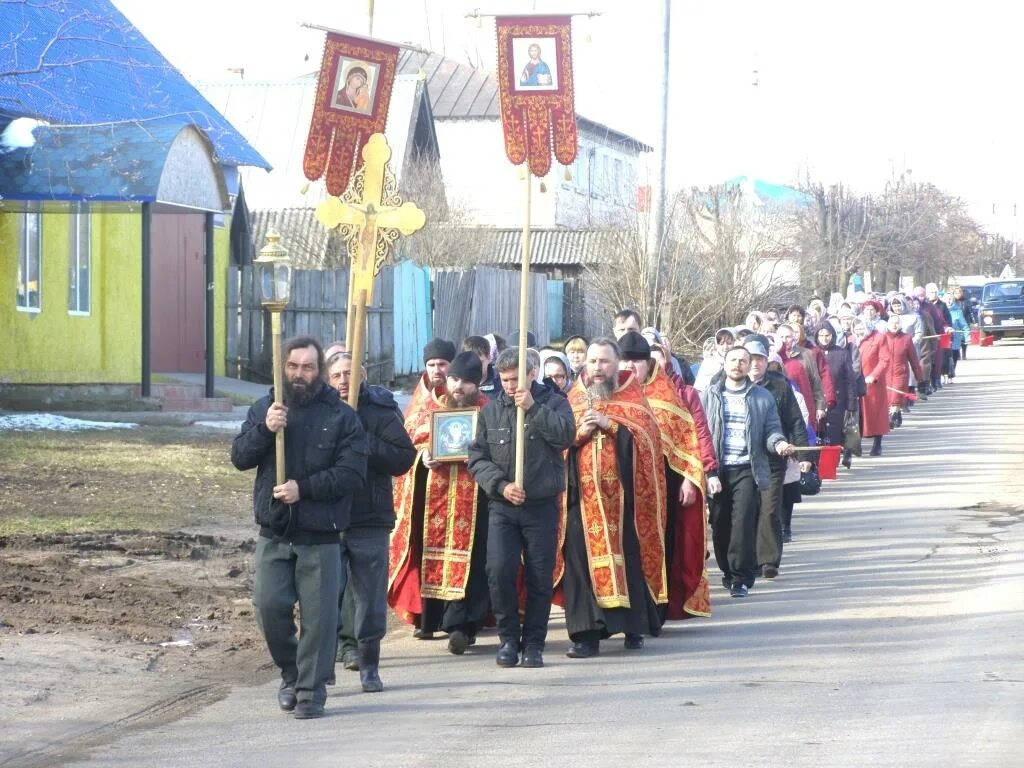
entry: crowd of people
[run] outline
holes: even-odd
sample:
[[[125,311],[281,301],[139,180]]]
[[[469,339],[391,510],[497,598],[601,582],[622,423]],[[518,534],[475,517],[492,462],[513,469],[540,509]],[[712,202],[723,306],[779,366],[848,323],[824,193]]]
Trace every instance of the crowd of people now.
[[[343,345],[296,337],[285,345],[282,404],[269,395],[253,405],[233,445],[232,460],[239,469],[257,468],[253,505],[261,533],[255,553],[254,601],[258,623],[281,674],[278,704],[299,719],[321,716],[336,663],[359,672],[363,691],[383,691],[378,666],[389,606],[422,641],[442,636],[451,655],[462,656],[487,626],[497,627],[496,663],[501,667],[542,668],[552,604],[564,607],[570,659],[598,657],[602,641],[621,634],[625,650],[637,651],[667,622],[710,615],[707,527],[722,584],[732,598],[746,598],[758,579],[779,578],[784,545],[793,539],[793,509],[814,486],[816,457],[820,446],[837,446],[847,470],[870,438],[869,456],[881,455],[883,436],[900,427],[909,408],[951,383],[966,352],[971,308],[957,290],[942,298],[932,283],[908,294],[837,296],[786,309],[750,312],[741,325],[722,328],[703,344],[703,359],[692,365],[631,308],[614,315],[608,337],[566,339],[561,349],[540,346],[526,333],[526,386],[519,386],[519,334],[471,336],[460,343],[435,338],[423,348],[424,368],[403,414],[389,389],[361,382],[356,411],[347,406],[354,361]],[[441,424],[471,418],[464,445],[438,438]],[[275,438],[283,432],[287,481],[276,481]],[[517,442],[522,439],[522,469],[517,474]]]

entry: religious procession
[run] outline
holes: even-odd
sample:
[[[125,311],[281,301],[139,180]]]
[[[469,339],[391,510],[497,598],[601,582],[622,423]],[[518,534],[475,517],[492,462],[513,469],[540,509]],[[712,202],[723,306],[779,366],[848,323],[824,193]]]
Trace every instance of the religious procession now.
[[[930,283],[906,295],[869,296],[863,292],[753,313],[705,341],[703,359],[692,364],[674,352],[661,329],[642,327],[639,312],[626,307],[609,320],[607,337],[569,337],[561,348],[538,347],[531,331],[431,340],[423,349],[423,370],[403,414],[388,389],[355,381],[352,355],[340,342],[323,349],[315,338],[294,338],[284,345],[284,405],[265,400],[255,405],[234,444],[232,459],[239,469],[259,465],[256,606],[271,655],[281,670],[280,707],[300,718],[322,715],[327,686],[336,684],[335,665],[358,672],[363,692],[383,691],[379,668],[389,606],[422,641],[444,638],[448,654],[493,653],[498,667],[543,668],[552,605],[563,608],[570,660],[599,657],[603,641],[620,638],[626,651],[640,651],[668,622],[711,616],[710,556],[726,597],[747,598],[759,580],[784,579],[784,546],[799,535],[799,504],[804,496],[829,492],[840,462],[845,471],[883,452],[883,439],[921,404],[951,385],[966,354],[971,310],[959,289],[942,296]],[[272,485],[268,440],[287,426],[303,463],[291,472],[308,479]],[[292,616],[294,598],[303,606],[298,644]],[[525,344],[525,381],[520,383],[520,347]],[[294,587],[284,566],[296,557]],[[356,410],[337,407],[355,396]],[[316,500],[338,494],[333,506]]]
[[[957,364],[965,357],[972,310],[962,291],[941,294],[933,282],[904,293],[867,293],[855,267],[846,292],[751,312],[703,341],[701,359],[691,362],[671,347],[670,333],[647,324],[641,311],[627,307],[608,317],[602,333],[570,336],[558,345],[540,345],[530,324],[530,197],[534,179],[547,176],[553,160],[571,166],[578,148],[568,58],[570,20],[499,17],[496,22],[505,154],[526,173],[518,327],[481,329],[461,339],[432,338],[422,349],[422,371],[403,410],[387,388],[366,382],[364,341],[376,274],[399,234],[414,237],[426,219],[418,206],[397,196],[385,137],[362,121],[382,120],[375,107],[348,90],[378,73],[377,102],[393,50],[329,31],[320,83],[337,83],[314,114],[304,162],[308,178],[325,177],[329,196],[316,210],[323,226],[342,231],[352,260],[346,340],[325,344],[310,335],[290,338],[275,365],[275,394],[254,405],[233,446],[232,459],[238,469],[258,468],[254,501],[259,526],[254,602],[271,657],[280,670],[279,707],[299,719],[322,717],[328,688],[341,682],[335,668],[358,671],[362,692],[382,692],[381,649],[390,609],[419,641],[435,641],[454,657],[492,655],[499,668],[543,668],[553,605],[563,610],[569,660],[595,659],[611,641],[639,653],[671,622],[710,617],[714,599],[756,597],[758,581],[785,579],[784,547],[799,535],[799,505],[804,497],[826,493],[857,465],[883,455],[885,438],[918,408],[955,380]],[[294,603],[301,605],[298,635],[294,621]],[[554,49],[551,66],[539,56]]]

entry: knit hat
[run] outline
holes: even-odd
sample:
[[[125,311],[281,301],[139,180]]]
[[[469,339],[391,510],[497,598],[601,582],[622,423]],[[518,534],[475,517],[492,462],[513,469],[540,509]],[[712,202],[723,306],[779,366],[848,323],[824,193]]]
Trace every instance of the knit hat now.
[[[511,332],[508,343],[510,347],[518,347],[520,341],[519,330]],[[536,336],[528,330],[526,334],[527,348],[537,348]]]
[[[483,376],[483,369],[479,358],[473,351],[463,351],[454,357],[448,369],[448,375],[457,378],[475,383],[479,383]]]
[[[621,353],[622,360],[649,360],[651,356],[650,344],[640,333],[633,331],[629,331],[619,339],[618,343]]]
[[[443,359],[449,362],[453,361],[456,355],[456,348],[454,343],[450,341],[438,338],[435,338],[426,344],[423,350],[423,361],[425,363],[433,359]]]

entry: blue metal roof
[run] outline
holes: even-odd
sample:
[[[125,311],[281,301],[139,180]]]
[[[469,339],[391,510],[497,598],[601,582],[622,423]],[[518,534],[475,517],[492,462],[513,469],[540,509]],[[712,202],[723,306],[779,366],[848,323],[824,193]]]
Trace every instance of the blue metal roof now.
[[[221,164],[255,166],[270,169],[270,165],[220,113],[215,109],[108,0],[27,0],[21,3],[3,2],[0,12],[0,111],[66,125],[118,124],[157,120],[197,126],[209,136]]]
[[[17,190],[16,198],[20,200],[105,202],[155,202],[170,147],[183,128],[180,123],[169,121],[134,123],[100,126],[40,126],[33,131],[36,142],[32,147],[15,149],[0,155],[0,190]]]

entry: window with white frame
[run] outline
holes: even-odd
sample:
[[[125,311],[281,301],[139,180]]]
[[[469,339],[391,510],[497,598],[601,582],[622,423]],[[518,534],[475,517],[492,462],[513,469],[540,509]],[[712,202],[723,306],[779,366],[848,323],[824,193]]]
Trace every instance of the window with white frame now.
[[[17,294],[16,308],[20,311],[37,312],[41,311],[41,257],[42,223],[41,214],[37,212],[27,212],[22,215],[19,234],[18,251]]]
[[[69,297],[68,312],[73,315],[88,315],[91,310],[91,220],[89,210],[82,208],[70,216],[69,251]]]

